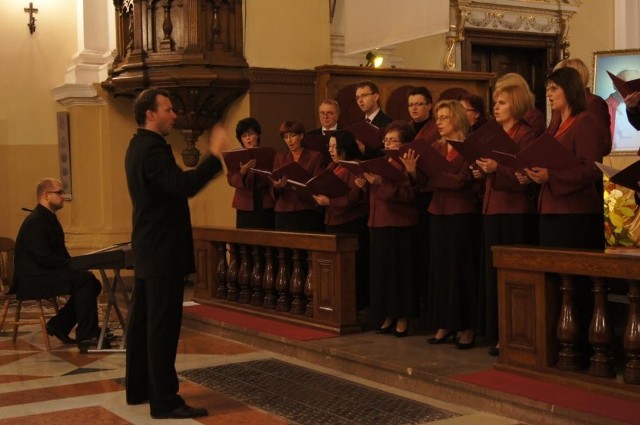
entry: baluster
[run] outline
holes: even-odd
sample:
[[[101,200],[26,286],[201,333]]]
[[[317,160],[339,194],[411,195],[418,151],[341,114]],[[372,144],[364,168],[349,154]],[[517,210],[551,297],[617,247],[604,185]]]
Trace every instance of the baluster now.
[[[227,301],[238,301],[239,294],[239,290],[237,281],[239,264],[239,259],[238,244],[230,243],[229,246],[229,264],[227,272],[227,286],[228,290],[227,295]]]
[[[562,297],[561,310],[557,328],[557,335],[561,348],[557,365],[558,369],[566,371],[573,371],[582,369],[582,363],[578,345],[579,339],[579,324],[578,317],[576,313],[575,298],[576,289],[573,281],[573,277],[569,275],[561,275],[562,281],[561,287]]]
[[[226,247],[226,242],[217,242],[216,245],[217,254],[216,277],[217,286],[216,293],[216,298],[221,299],[226,299],[227,295],[227,285],[226,278],[228,267],[227,268]]]
[[[306,302],[303,291],[304,291],[304,284],[302,264],[302,258],[303,254],[300,249],[294,249],[292,254],[293,266],[290,284],[290,292],[293,296],[293,300],[291,306],[291,313],[301,315],[305,313],[305,308]]]
[[[160,43],[160,50],[169,51],[175,51],[175,43],[172,38],[172,34],[173,26],[171,18],[171,4],[174,0],[167,0],[163,6],[164,10],[164,19],[162,27],[163,31],[163,39]]]
[[[278,293],[278,297],[275,310],[283,312],[289,312],[291,305],[289,290],[289,277],[290,279],[289,266],[286,257],[286,248],[279,248],[279,252],[278,256],[279,262],[278,272],[276,280],[276,290]]]
[[[262,266],[263,262],[262,258],[263,254],[263,250],[259,245],[254,245],[252,250],[253,260],[253,267],[251,277],[251,289],[252,287],[251,304],[254,306],[260,307],[263,305],[264,293],[262,286],[263,267]]]
[[[623,347],[628,359],[625,365],[623,376],[624,382],[630,384],[640,384],[640,281],[629,281],[629,291],[628,295],[629,303],[629,313],[623,341]]]
[[[610,350],[613,337],[613,332],[610,325],[607,307],[607,288],[604,279],[600,277],[593,277],[594,308],[589,330],[589,341],[594,351],[594,353],[590,360],[589,374],[600,377],[610,377],[615,376],[615,371],[613,367],[613,360],[610,354]]]
[[[267,309],[275,309],[277,298],[275,288],[276,279],[275,278],[274,255],[274,248],[270,247],[266,247],[265,252],[265,269],[262,282],[262,285],[265,292],[263,307]]]
[[[238,274],[238,281],[240,289],[239,298],[239,303],[249,304],[251,301],[251,291],[250,287],[251,279],[251,268],[249,252],[250,250],[249,246],[245,244],[242,244],[240,250],[240,258],[241,258],[239,271]]]
[[[306,309],[305,316],[309,317],[313,317],[313,286],[312,281],[313,283],[312,276],[312,256],[309,254],[307,259],[308,265],[308,270],[305,282],[304,293],[307,299]]]

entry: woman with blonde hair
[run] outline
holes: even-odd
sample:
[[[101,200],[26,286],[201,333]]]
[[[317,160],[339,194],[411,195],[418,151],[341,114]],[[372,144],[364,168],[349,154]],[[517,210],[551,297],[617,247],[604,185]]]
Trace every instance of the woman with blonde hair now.
[[[430,178],[429,183],[433,188],[433,196],[429,206],[431,216],[428,312],[431,324],[438,329],[435,335],[427,341],[431,344],[441,344],[459,331],[459,338],[456,342],[456,349],[466,349],[474,347],[477,328],[478,302],[478,264],[480,249],[479,241],[481,224],[479,206],[479,185],[475,182],[468,162],[448,143],[447,139],[463,140],[469,134],[470,126],[465,109],[458,100],[445,100],[437,103],[434,109],[434,115],[440,136],[431,146],[449,161],[448,169]]]
[[[528,94],[525,96],[530,98],[530,108],[523,114],[521,118],[533,131],[536,136],[542,135],[546,128],[546,121],[543,113],[539,109],[535,108],[535,96],[531,91],[527,82],[520,74],[514,73],[507,73],[497,80],[494,86],[494,94],[500,90],[504,86],[518,86]]]

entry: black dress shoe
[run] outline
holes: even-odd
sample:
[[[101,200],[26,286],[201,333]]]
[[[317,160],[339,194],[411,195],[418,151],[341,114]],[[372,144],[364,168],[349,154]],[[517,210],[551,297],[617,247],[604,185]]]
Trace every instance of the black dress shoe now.
[[[495,357],[499,356],[499,352],[500,352],[499,348],[494,346],[495,347],[492,347],[488,348],[487,352],[490,356]]]
[[[395,337],[400,338],[407,337],[408,335],[408,328],[403,331],[394,330],[394,333]]]
[[[80,353],[87,353],[89,349],[109,349],[112,347],[107,339],[103,340],[102,347],[98,347],[98,343],[99,339],[97,336],[92,338],[78,341],[78,346]]]
[[[149,401],[148,399],[144,399],[140,398],[142,399],[127,399],[127,405],[139,405],[148,403]]]
[[[427,340],[428,343],[434,345],[441,344],[445,343],[448,338],[452,336],[455,336],[456,332],[457,331],[451,330],[450,330],[441,338],[432,337]]]
[[[76,340],[70,337],[62,331],[50,325],[46,325],[46,330],[48,334],[48,335],[56,337],[58,339],[65,344],[76,344]]]
[[[474,347],[475,345],[475,334],[474,336],[470,342],[465,343],[458,341],[456,342],[455,347],[456,349],[463,350],[470,349]]]
[[[208,416],[208,411],[203,408],[197,408],[189,406],[186,404],[164,414],[151,414],[152,418],[157,419],[165,419],[169,418],[182,419],[199,417]]]

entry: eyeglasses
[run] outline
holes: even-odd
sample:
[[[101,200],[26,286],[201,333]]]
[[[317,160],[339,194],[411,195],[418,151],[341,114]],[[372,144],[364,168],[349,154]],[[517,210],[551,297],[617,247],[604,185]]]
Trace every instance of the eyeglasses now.
[[[428,104],[425,102],[417,102],[415,103],[410,103],[408,104],[408,108],[424,106]]]
[[[48,191],[45,193],[51,193],[56,194],[60,196],[66,195],[65,194],[66,192],[62,189],[61,189],[57,191]]]
[[[383,142],[386,143],[397,143],[401,142],[400,140],[396,138],[392,138],[384,137]]]
[[[445,115],[447,116],[437,116],[436,119],[437,123],[439,121],[447,121],[451,119],[453,117],[449,115]]]
[[[302,136],[300,135],[302,134],[292,133],[286,133],[282,136],[284,140],[293,138]]]
[[[322,111],[318,113],[320,114],[318,115],[323,116],[330,116],[335,115],[335,112],[331,111],[326,112]]]
[[[363,93],[365,94],[357,95],[355,96],[356,100],[364,99],[365,98],[369,96],[373,95],[373,93]]]
[[[245,138],[253,136],[257,134],[257,132],[253,130],[249,130],[247,131],[241,135],[241,138]]]

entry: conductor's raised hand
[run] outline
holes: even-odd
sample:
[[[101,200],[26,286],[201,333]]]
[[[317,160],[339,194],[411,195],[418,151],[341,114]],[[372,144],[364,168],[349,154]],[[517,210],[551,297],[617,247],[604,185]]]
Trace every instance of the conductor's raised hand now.
[[[209,139],[209,149],[211,154],[216,157],[220,159],[222,157],[222,153],[226,148],[229,142],[229,138],[227,133],[222,124],[216,123],[212,128],[210,132]]]

